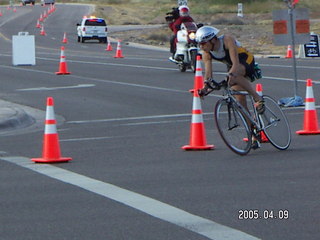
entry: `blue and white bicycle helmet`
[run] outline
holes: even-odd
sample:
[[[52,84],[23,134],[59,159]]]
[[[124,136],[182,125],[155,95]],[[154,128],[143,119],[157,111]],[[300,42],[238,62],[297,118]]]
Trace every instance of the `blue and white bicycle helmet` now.
[[[219,32],[219,30],[217,28],[209,26],[204,26],[200,28],[199,28],[196,33],[196,37],[195,38],[196,42],[200,43],[204,43],[209,41],[216,36]]]

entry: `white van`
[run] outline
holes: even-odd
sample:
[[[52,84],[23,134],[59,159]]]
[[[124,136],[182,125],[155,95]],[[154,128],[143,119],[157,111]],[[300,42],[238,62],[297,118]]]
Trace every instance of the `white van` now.
[[[55,4],[55,0],[41,0],[41,5],[43,6],[44,5],[51,4]]]

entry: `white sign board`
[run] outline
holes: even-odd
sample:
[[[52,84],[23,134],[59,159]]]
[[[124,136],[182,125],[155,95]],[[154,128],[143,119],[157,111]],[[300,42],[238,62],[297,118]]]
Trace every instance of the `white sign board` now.
[[[188,4],[188,0],[178,0],[178,6],[187,6]]]
[[[273,21],[274,45],[288,45],[292,44],[290,20],[288,10],[284,9],[282,10],[273,10]],[[296,44],[304,44],[308,42],[310,37],[310,29],[309,14],[309,10],[304,8],[300,8],[298,9],[294,9],[293,14],[293,32]]]
[[[12,49],[13,65],[34,65],[36,64],[35,57],[35,39],[33,35],[30,35],[26,32],[19,32],[18,35],[13,35],[12,38]]]
[[[239,17],[243,17],[243,4],[242,3],[238,3],[238,11],[237,16]]]

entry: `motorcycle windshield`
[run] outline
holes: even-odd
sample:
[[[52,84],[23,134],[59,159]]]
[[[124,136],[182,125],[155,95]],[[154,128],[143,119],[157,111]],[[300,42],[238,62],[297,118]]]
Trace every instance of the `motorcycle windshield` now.
[[[197,25],[193,22],[186,22],[184,23],[183,24],[185,28],[186,28],[188,32],[196,32],[197,30]]]

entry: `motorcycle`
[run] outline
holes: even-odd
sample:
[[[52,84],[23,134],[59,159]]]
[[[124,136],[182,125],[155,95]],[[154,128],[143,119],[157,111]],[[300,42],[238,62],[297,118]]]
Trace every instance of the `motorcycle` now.
[[[195,40],[195,34],[198,28],[197,24],[193,22],[186,22],[181,24],[180,29],[177,33],[176,51],[173,57],[170,57],[169,60],[175,63],[179,66],[179,70],[184,73],[187,69],[191,69],[194,73],[196,70],[196,57],[199,51],[198,45],[196,41]]]

